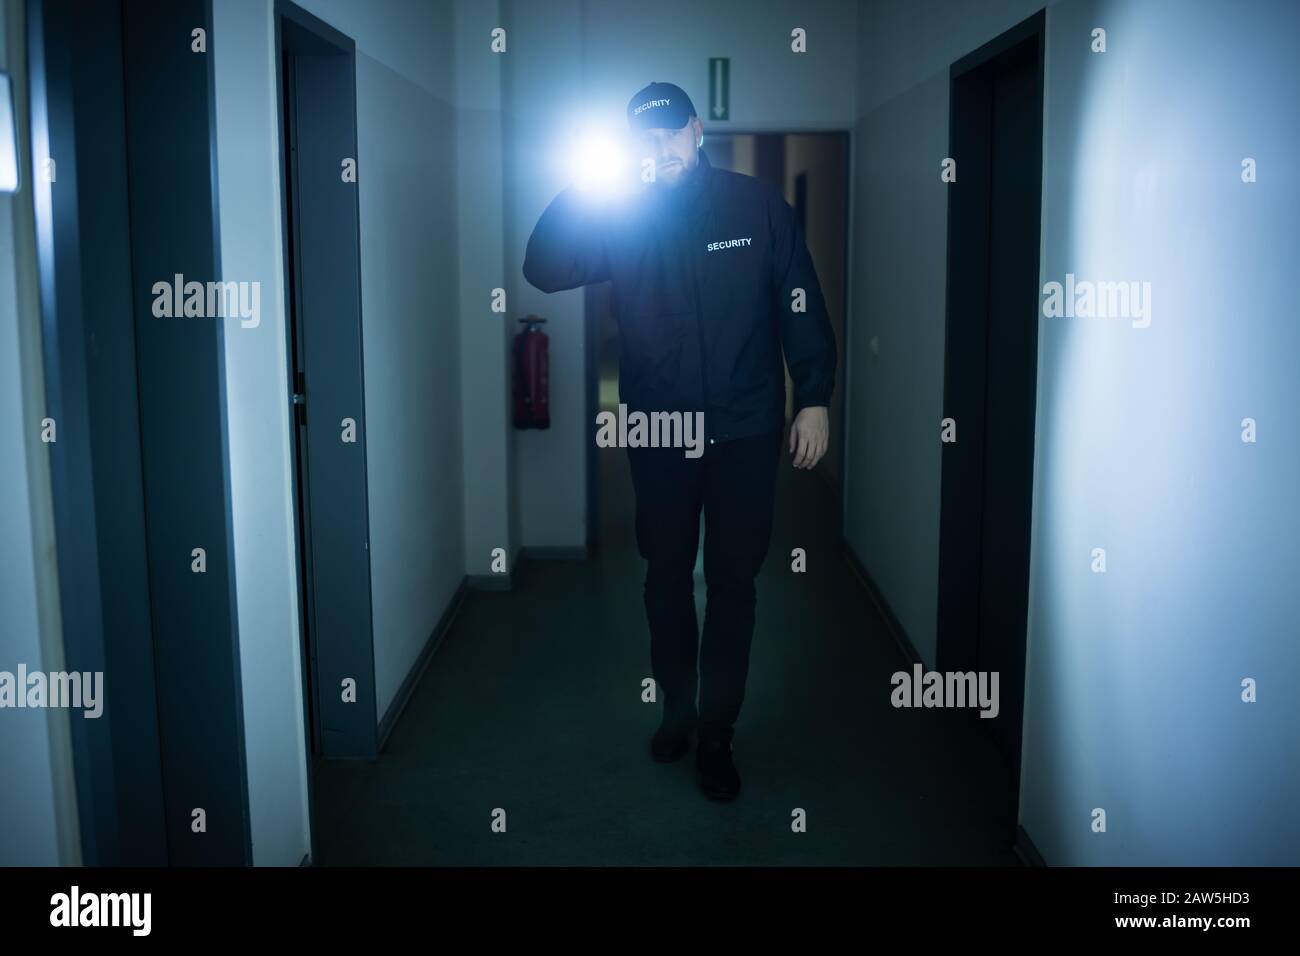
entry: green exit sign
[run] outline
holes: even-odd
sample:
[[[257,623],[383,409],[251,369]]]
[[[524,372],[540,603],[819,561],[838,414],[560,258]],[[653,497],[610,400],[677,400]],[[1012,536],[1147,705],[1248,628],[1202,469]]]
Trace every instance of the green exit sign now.
[[[729,58],[710,58],[709,63],[709,97],[708,118],[713,120],[724,121],[729,119],[729,96],[730,92],[729,71]]]

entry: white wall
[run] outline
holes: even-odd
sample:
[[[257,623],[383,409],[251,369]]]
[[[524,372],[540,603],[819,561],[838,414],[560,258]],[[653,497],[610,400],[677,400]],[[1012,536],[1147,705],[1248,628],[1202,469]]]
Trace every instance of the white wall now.
[[[1150,328],[1093,320],[1041,319],[1027,686],[1020,822],[1051,865],[1288,864],[1300,861],[1300,824],[1292,811],[1300,792],[1299,705],[1292,690],[1300,659],[1296,640],[1300,456],[1294,436],[1296,329],[1286,282],[1296,241],[1297,190],[1287,162],[1300,144],[1287,96],[1300,82],[1290,43],[1300,24],[1295,5],[1265,4],[1257,17],[1228,2],[1155,0],[1142,4],[1068,0],[1047,5],[1043,278],[1148,279],[1157,309]],[[900,2],[864,6],[859,43],[861,117],[857,126],[852,424],[845,532],[927,662],[933,666],[937,586],[947,193],[937,174],[947,146],[949,64],[1030,15],[1041,3]],[[1240,160],[1258,157],[1262,181],[1250,187],[1240,183]],[[1262,679],[1259,704],[1241,704],[1239,680]],[[1259,444],[1240,442],[1240,421],[1249,415],[1261,422]],[[1098,25],[1109,30],[1109,52],[1089,53],[1090,31]],[[1092,548],[1108,549],[1108,573],[1091,573]],[[1107,834],[1089,829],[1095,806],[1109,812]]]
[[[293,506],[284,286],[281,243],[281,199],[271,5],[257,0],[227,0],[214,4],[213,51],[215,72],[221,260],[224,280],[261,282],[261,323],[256,327],[225,323],[225,359],[235,565],[248,784],[254,863],[264,865],[297,865],[309,851],[306,744],[303,718]]]
[[[849,129],[857,115],[854,83],[858,5],[848,0],[813,0],[796,4],[780,0],[725,0],[703,3],[692,0],[670,0],[653,4],[588,0],[582,4],[583,98],[590,107],[623,121],[630,96],[651,81],[673,82],[686,90],[705,124],[706,145],[709,128],[749,131],[764,129],[787,132],[803,129]],[[709,58],[730,57],[730,120],[716,123],[709,115]],[[797,27],[807,31],[807,53],[791,51],[791,31]]]
[[[457,301],[455,157],[450,3],[313,1],[302,6],[356,40],[362,308],[377,709],[381,718],[450,601],[464,574]],[[217,0],[214,31],[223,266],[226,280],[262,280],[262,323],[256,330],[228,326],[227,370],[238,593],[255,863],[296,866],[307,851],[306,762],[303,734],[294,560],[284,293],[282,266],[274,37],[271,0]]]
[[[393,4],[405,15],[418,9],[404,33],[425,37],[425,58],[432,88],[391,68],[358,35],[357,73],[363,320],[372,591],[377,695],[380,718],[385,714],[465,575],[456,184],[457,162],[451,3],[433,4]]]
[[[852,377],[847,416],[852,437],[846,447],[844,525],[847,539],[924,660],[934,662],[937,596],[941,447],[937,437],[943,398],[946,218],[947,198],[937,173],[940,159],[947,154],[947,73],[910,90],[865,116],[857,129],[855,182],[853,296],[848,360]]]
[[[1041,0],[991,0],[975,4],[959,0],[896,0],[864,4],[859,22],[858,99],[864,111],[856,123],[850,352],[851,378],[847,418],[853,437],[847,448],[844,534],[924,660],[933,665],[937,622],[941,448],[938,425],[942,417],[948,187],[939,180],[940,162],[948,153],[948,76],[950,64],[1042,8]]]
[[[706,4],[682,0],[647,5],[633,0],[550,0],[544,3],[502,1],[502,11],[509,38],[504,101],[507,114],[507,263],[510,269],[512,317],[534,312],[550,319],[546,331],[551,340],[551,430],[515,432],[523,545],[580,548],[587,541],[584,450],[592,425],[585,420],[583,357],[584,340],[582,290],[546,295],[530,287],[519,273],[527,240],[544,207],[569,181],[563,161],[573,131],[584,127],[624,129],[626,102],[650,81],[674,82],[684,88],[703,117],[707,149],[709,129],[756,130],[850,129],[856,117],[854,75],[857,6],[845,0],[821,0],[796,6],[774,0],[731,0]],[[730,57],[731,110],[729,123],[713,123],[707,116],[709,58]],[[797,26],[807,31],[808,53],[794,54],[789,33]]]
[[[514,473],[509,342],[516,329],[517,312],[508,305],[504,314],[491,311],[493,289],[513,289],[506,268],[502,94],[503,56],[491,51],[491,31],[502,23],[496,0],[457,0],[455,15],[457,111],[457,188],[462,440],[464,459],[464,543],[467,574],[477,577],[491,574],[492,552],[504,548],[511,568],[518,548],[516,497],[511,482]]]
[[[27,81],[24,48],[23,4],[17,0],[0,1],[0,70],[12,76],[22,169],[19,193],[0,195],[0,488],[5,489],[0,499],[0,670],[15,672],[20,663],[35,672],[64,670],[48,448],[39,438],[45,410],[31,176],[27,130]],[[67,711],[59,709],[8,709],[0,710],[0,865],[48,866],[81,864],[81,853]]]
[[[1021,820],[1049,862],[1072,865],[1297,865],[1300,861],[1300,698],[1296,693],[1300,664],[1300,526],[1296,356],[1300,354],[1294,288],[1300,194],[1292,167],[1300,142],[1295,116],[1300,7],[1288,2],[1244,6],[1222,0],[1149,0],[1143,4],[1067,0],[1049,15],[1043,251],[1044,279],[1144,280],[1152,283],[1150,327],[1112,319],[1041,318],[1035,502]],[[1108,30],[1108,52],[1089,53],[1088,34],[1097,25]],[[1108,812],[1107,833],[1090,832],[1090,813],[1099,806]],[[1242,703],[1240,681],[1259,680],[1258,704]],[[1259,182],[1241,183],[1242,158],[1258,160]],[[1241,442],[1241,420],[1258,421],[1258,443]],[[1091,573],[1093,548],[1107,549],[1107,573]]]

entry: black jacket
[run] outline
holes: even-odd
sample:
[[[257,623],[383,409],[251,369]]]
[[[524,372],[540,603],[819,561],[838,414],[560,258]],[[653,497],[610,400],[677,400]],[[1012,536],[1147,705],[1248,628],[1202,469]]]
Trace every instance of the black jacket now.
[[[836,348],[821,289],[794,212],[778,191],[755,178],[712,167],[703,151],[688,181],[675,189],[650,189],[622,201],[602,201],[571,188],[560,193],[543,213],[528,242],[523,271],[530,284],[548,293],[612,279],[613,304],[621,335],[620,398],[630,411],[704,412],[705,437],[721,442],[779,430],[784,426],[785,392],[782,351],[794,385],[794,409],[830,404],[836,365]],[[803,289],[802,310],[792,294]]]

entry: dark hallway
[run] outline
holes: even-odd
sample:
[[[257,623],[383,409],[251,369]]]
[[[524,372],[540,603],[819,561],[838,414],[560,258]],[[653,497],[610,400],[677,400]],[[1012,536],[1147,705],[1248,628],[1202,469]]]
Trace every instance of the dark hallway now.
[[[640,681],[649,674],[649,638],[640,608],[643,567],[632,536],[632,495],[625,450],[603,449],[601,548],[589,562],[525,562],[510,592],[470,591],[377,762],[323,761],[316,771],[317,838],[321,865],[1013,865],[1014,796],[992,741],[965,711],[890,707],[890,674],[909,667],[839,551],[836,509],[822,478],[783,465],[772,547],[759,579],[758,621],[747,693],[734,748],[746,788],[734,805],[714,805],[699,794],[691,757],[666,766],[652,762],[647,749],[661,706],[640,702]],[[807,551],[808,572],[791,572],[790,550]],[[506,810],[507,833],[494,833],[490,825],[495,808]],[[791,832],[794,809],[807,811],[807,833]],[[697,568],[696,602],[703,611],[704,581]]]
[[[0,925],[17,938],[72,929],[212,942],[288,931],[299,944],[388,933],[536,932],[565,915],[567,943],[604,918],[657,930],[680,897],[692,938],[813,926],[985,937],[1008,943],[1103,931],[1284,927],[1300,849],[1300,505],[1300,340],[1287,259],[1300,238],[1299,148],[1300,0],[659,0],[0,0],[0,778]]]

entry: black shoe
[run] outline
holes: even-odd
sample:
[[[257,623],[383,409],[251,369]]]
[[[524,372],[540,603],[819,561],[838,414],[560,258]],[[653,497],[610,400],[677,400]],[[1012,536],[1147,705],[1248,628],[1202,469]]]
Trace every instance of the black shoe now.
[[[733,762],[730,743],[702,740],[697,748],[696,761],[700,777],[700,785],[705,795],[712,799],[727,801],[734,799],[740,790],[741,781]]]
[[[652,738],[651,745],[652,757],[659,762],[670,762],[678,760],[690,750],[690,734],[694,728],[692,723],[665,720]]]

